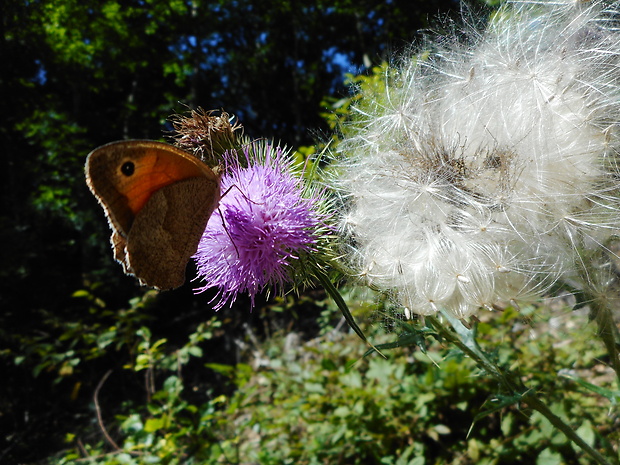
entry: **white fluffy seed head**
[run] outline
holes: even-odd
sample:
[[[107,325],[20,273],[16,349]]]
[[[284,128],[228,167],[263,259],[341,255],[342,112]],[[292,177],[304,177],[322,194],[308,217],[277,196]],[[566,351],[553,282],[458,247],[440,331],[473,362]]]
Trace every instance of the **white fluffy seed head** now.
[[[339,148],[344,155],[336,184],[347,200],[347,210],[343,214],[343,230],[350,239],[351,260],[369,284],[393,292],[404,306],[418,314],[433,314],[441,307],[463,318],[482,308],[539,297],[555,282],[566,279],[592,287],[583,252],[603,247],[620,225],[617,160],[620,147],[620,3],[569,1],[511,1],[492,16],[484,32],[468,30],[463,34],[438,38],[428,43],[430,53],[415,56],[397,70],[382,94],[363,95],[356,109],[359,116]]]

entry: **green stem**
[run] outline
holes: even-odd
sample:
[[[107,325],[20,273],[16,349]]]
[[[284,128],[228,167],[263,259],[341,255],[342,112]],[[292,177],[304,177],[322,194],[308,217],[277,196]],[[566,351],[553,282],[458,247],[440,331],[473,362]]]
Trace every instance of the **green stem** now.
[[[512,381],[507,378],[496,364],[488,358],[475,339],[476,335],[475,330],[471,330],[465,327],[462,322],[446,312],[443,314],[450,323],[455,332],[449,331],[436,317],[430,316],[425,316],[425,318],[438,332],[443,338],[459,347],[465,353],[471,357],[480,366],[503,386],[507,391],[518,394],[520,390],[515,387]]]
[[[587,453],[600,465],[610,465],[606,458],[588,444],[568,425],[559,417],[552,412],[549,408],[534,395],[531,393],[525,393],[522,398],[529,406],[540,413],[548,419],[552,425],[561,431],[571,440]]]
[[[510,373],[505,373],[491,360],[487,356],[476,341],[476,330],[467,328],[462,322],[447,312],[443,312],[444,317],[448,320],[455,332],[453,332],[446,328],[436,317],[430,316],[425,317],[443,338],[457,346],[503,386],[508,392],[526,402],[530,407],[543,415],[554,426],[594,459],[600,465],[611,465],[603,456],[584,441],[571,427],[555,414],[539,399],[523,385],[518,375]]]
[[[618,349],[618,330],[608,307],[605,307],[597,304],[595,299],[591,304],[592,311],[598,326],[597,334],[603,342],[609,354],[611,366],[615,371],[619,386],[620,384],[620,355]]]

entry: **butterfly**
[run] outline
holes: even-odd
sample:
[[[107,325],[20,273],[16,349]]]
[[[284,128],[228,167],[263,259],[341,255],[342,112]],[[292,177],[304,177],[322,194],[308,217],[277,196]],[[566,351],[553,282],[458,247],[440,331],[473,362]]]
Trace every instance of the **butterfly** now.
[[[125,273],[136,276],[142,284],[161,289],[174,289],[185,283],[185,268],[191,256],[195,253],[210,216],[219,205],[220,197],[220,174],[196,157],[172,145],[150,140],[128,140],[109,143],[93,150],[87,157],[85,171],[87,185],[103,208],[112,231],[111,240],[114,258],[122,264]]]

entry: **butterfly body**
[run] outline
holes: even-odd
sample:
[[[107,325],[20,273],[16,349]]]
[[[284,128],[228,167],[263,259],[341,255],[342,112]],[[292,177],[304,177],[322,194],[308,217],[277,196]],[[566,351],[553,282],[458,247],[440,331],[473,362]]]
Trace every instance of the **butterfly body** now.
[[[220,176],[199,159],[173,146],[155,141],[133,140],[114,142],[97,148],[88,155],[85,168],[87,184],[105,211],[112,231],[111,241],[115,259],[122,264],[125,272],[136,276],[142,284],[162,289],[178,288],[185,280],[185,269],[188,261],[195,252],[209,218],[218,205],[220,197]]]

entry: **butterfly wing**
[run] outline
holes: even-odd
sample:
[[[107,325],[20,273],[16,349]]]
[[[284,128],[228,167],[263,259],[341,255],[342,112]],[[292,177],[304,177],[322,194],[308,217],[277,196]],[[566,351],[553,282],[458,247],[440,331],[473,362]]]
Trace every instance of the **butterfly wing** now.
[[[134,140],[114,142],[95,149],[89,154],[86,164],[86,178],[88,186],[104,209],[112,231],[111,241],[115,259],[122,264],[125,273],[134,275],[144,284],[164,289],[177,287],[184,283],[184,273],[187,262],[196,249],[209,217],[218,204],[220,193],[220,177],[199,159],[173,146],[155,141]]]
[[[144,284],[162,289],[170,289],[178,287],[184,283],[186,266],[191,256],[195,253],[210,216],[219,203],[219,186],[215,181],[204,178],[193,178],[174,183],[159,190],[152,195],[134,220],[127,239],[126,252],[128,271],[136,276]]]

